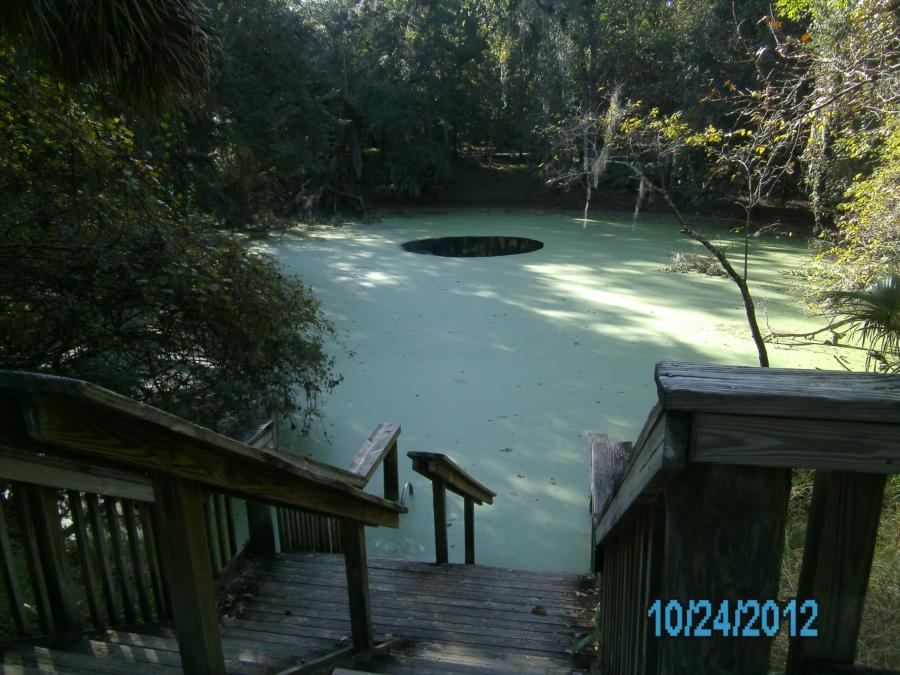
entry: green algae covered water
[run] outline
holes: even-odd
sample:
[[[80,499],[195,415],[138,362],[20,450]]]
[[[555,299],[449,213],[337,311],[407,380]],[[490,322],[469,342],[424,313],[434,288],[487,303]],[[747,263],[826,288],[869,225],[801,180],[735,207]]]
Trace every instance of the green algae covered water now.
[[[663,272],[673,250],[700,252],[700,246],[681,235],[674,218],[645,216],[633,225],[630,216],[604,215],[589,221],[559,214],[461,212],[385,219],[377,223],[305,229],[261,245],[312,286],[352,355],[333,347],[344,382],[323,402],[324,420],[304,439],[282,424],[281,445],[344,467],[379,422],[400,423],[400,481],[415,486],[399,530],[368,529],[369,554],[433,561],[433,524],[430,482],[413,472],[405,453],[411,450],[444,452],[498,495],[492,506],[475,507],[477,563],[528,569],[586,571],[589,565],[588,431],[609,432],[616,440],[634,440],[655,399],[654,364],[662,360],[757,365],[738,290],[725,278]],[[764,239],[752,241],[749,276],[762,324],[781,332],[808,330],[818,325],[804,316],[789,291],[795,273],[808,259],[804,241]],[[544,243],[537,251],[499,257],[453,257],[406,252],[400,245],[413,240],[459,236],[523,237]],[[839,369],[834,353],[825,347],[795,348],[769,346],[772,366]],[[463,562],[462,499],[447,494],[451,561]],[[380,471],[368,488],[380,494]],[[701,228],[708,235],[718,232],[715,221]],[[718,237],[729,237],[727,228],[719,226]]]

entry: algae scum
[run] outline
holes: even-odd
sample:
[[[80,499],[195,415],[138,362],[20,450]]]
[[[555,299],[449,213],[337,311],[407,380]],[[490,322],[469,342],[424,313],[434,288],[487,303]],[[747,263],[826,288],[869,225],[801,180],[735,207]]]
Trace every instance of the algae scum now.
[[[415,490],[398,530],[368,529],[370,554],[433,561],[434,539],[430,482],[412,472],[407,450],[444,452],[497,495],[493,505],[475,508],[476,563],[530,569],[587,571],[589,564],[588,431],[606,432],[618,440],[634,440],[656,398],[653,364],[663,360],[756,365],[756,357],[737,290],[727,279],[663,272],[673,250],[699,252],[699,246],[682,236],[674,219],[645,217],[633,225],[629,216],[603,216],[588,222],[562,215],[458,213],[447,215],[392,218],[373,224],[307,230],[268,245],[289,270],[300,274],[314,289],[352,355],[333,347],[344,382],[322,403],[325,417],[308,438],[299,438],[282,425],[282,445],[344,467],[380,421],[400,423],[400,482],[412,481]],[[752,243],[749,278],[763,323],[783,332],[813,327],[789,294],[790,272],[808,259],[803,243],[766,238]],[[404,250],[403,243],[456,237],[460,252],[478,250],[487,238],[512,241],[515,237],[544,244],[521,254],[456,256],[451,253],[424,255]],[[823,348],[793,349],[769,347],[773,367],[839,368],[831,352]],[[462,499],[448,494],[450,562],[463,562]],[[380,494],[380,471],[367,488]],[[447,242],[431,245],[446,252]]]

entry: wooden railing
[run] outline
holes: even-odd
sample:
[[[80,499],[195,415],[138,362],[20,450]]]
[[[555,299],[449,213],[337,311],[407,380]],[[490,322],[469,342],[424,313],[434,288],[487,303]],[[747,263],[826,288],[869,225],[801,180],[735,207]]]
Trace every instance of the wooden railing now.
[[[379,467],[383,465],[383,490],[384,498],[393,502],[399,502],[398,458],[397,442],[401,430],[399,425],[383,423],[376,428],[345,470],[305,457],[301,459],[316,470],[361,489],[366,487]],[[282,507],[277,509],[277,517],[281,550],[289,552],[309,552],[338,553],[343,552],[342,543],[341,520]],[[282,453],[291,453],[286,450],[278,450]]]
[[[76,463],[5,449],[0,457],[0,475],[6,483],[0,506],[0,554],[3,564],[3,577],[15,630],[18,637],[81,630],[88,622],[96,629],[171,619],[171,603],[167,581],[161,571],[152,489],[148,482],[139,482],[127,474],[84,466]],[[20,583],[13,545],[24,554],[29,584]],[[71,569],[65,541],[72,541],[78,562],[77,570]],[[82,616],[80,606],[87,607],[88,617]],[[6,518],[14,511],[13,523]],[[33,606],[36,617],[28,612]]]
[[[25,373],[0,371],[0,479],[10,483],[7,506],[17,512],[19,535],[14,542],[5,514],[0,509],[0,553],[16,630],[20,634],[79,631],[86,623],[78,609],[79,594],[85,598],[93,627],[173,619],[185,672],[224,673],[224,665],[215,598],[215,580],[224,578],[246,547],[263,554],[276,550],[271,506],[286,507],[341,519],[342,549],[345,555],[354,648],[367,650],[373,643],[364,532],[365,525],[397,527],[403,506],[368,494],[308,463],[230,439],[148,406],[82,381]],[[22,545],[31,587],[19,583],[13,547]],[[80,573],[70,568],[66,539],[72,536]],[[36,597],[37,622],[26,615],[25,596]],[[247,535],[239,539],[237,523],[246,522]],[[71,519],[71,533],[62,527]]]
[[[873,554],[886,476],[900,471],[900,377],[831,372],[662,364],[655,370],[659,399],[633,448],[596,434],[591,437],[594,570],[600,575],[600,668],[609,673],[767,673],[772,639],[765,636],[742,639],[717,633],[701,638],[658,637],[648,611],[656,599],[677,601],[669,617],[675,623],[680,607],[684,623],[690,601],[708,600],[714,609],[726,601],[777,599],[792,467],[816,470],[797,597],[818,601],[817,637],[791,637],[786,672],[792,675],[842,667],[852,668]]]
[[[475,564],[474,511],[475,504],[491,504],[496,494],[470,476],[444,454],[424,452],[407,452],[413,463],[413,470],[431,480],[433,495],[436,564],[447,564],[449,558],[448,549],[446,503],[446,491],[450,490],[464,498],[464,520],[465,564]]]

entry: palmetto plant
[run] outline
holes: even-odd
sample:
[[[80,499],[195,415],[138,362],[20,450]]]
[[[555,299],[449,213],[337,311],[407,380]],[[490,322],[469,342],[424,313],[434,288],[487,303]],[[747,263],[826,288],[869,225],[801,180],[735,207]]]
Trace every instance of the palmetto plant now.
[[[835,311],[844,318],[840,323],[849,326],[848,336],[859,340],[860,344],[868,350],[866,368],[883,372],[900,372],[900,276],[892,274],[871,284],[862,290],[835,292],[830,295]]]
[[[29,48],[42,58],[61,81],[72,85],[97,81],[109,86],[121,97],[142,101],[189,97],[204,89],[210,73],[217,43],[207,30],[208,10],[201,0],[17,0],[0,3],[0,49],[6,44]]]

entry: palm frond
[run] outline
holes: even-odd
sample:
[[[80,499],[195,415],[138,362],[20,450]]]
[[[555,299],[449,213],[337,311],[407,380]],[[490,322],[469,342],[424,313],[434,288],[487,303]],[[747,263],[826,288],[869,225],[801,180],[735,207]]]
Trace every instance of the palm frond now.
[[[888,371],[900,371],[900,275],[890,275],[873,283],[861,290],[834,292],[829,297],[835,310],[849,320],[851,328],[848,334],[859,339],[861,345],[869,350],[867,368],[875,364],[877,369]]]
[[[0,39],[18,47],[31,48],[66,84],[78,84],[90,81],[102,82],[124,98],[139,101],[153,101],[189,98],[206,89],[219,43],[208,30],[209,12],[202,0],[69,0],[65,2],[50,0],[19,0],[0,4]]]

